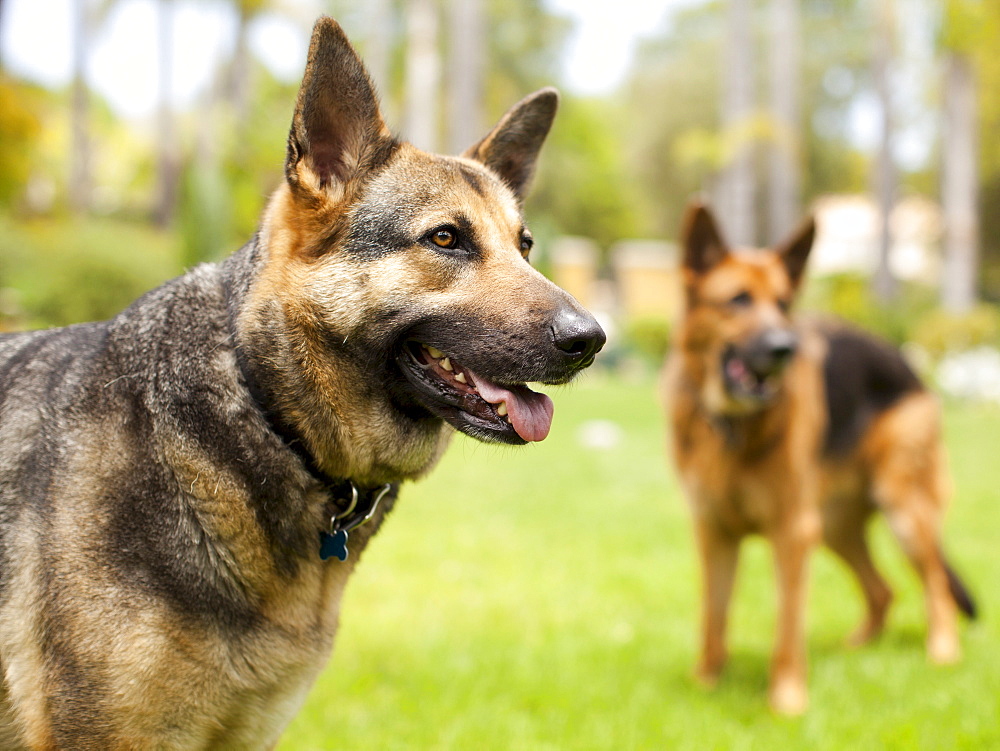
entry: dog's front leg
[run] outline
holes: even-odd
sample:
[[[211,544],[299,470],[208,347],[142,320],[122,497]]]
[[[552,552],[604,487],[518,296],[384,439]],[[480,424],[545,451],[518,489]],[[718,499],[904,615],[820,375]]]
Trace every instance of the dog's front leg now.
[[[732,535],[721,529],[713,521],[701,519],[696,522],[697,535],[702,567],[702,634],[701,655],[696,670],[696,678],[706,686],[715,686],[727,658],[726,633],[728,612],[738,560],[739,538]]]
[[[769,696],[771,706],[778,714],[797,715],[805,711],[808,703],[805,628],[806,596],[808,584],[808,558],[820,535],[820,520],[816,507],[811,506],[792,510],[771,537],[774,552],[778,593],[778,611],[776,641],[772,661]]]

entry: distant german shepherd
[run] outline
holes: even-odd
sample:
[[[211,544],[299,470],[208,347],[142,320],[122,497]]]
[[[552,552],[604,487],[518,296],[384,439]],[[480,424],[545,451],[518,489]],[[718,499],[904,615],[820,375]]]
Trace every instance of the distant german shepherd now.
[[[843,324],[792,320],[790,310],[800,285],[815,231],[811,218],[778,250],[735,251],[728,248],[707,208],[695,204],[688,209],[683,238],[683,277],[686,308],[664,378],[672,421],[674,457],[693,512],[703,571],[702,645],[697,675],[708,684],[716,682],[726,658],[725,635],[727,613],[742,537],[762,533],[773,545],[779,594],[776,644],[771,667],[770,702],[779,713],[799,713],[807,707],[804,625],[807,555],[820,538],[852,568],[866,599],[867,614],[852,642],[867,642],[882,631],[892,594],[874,567],[864,535],[865,523],[875,510],[882,511],[924,583],[929,619],[928,653],[933,662],[948,663],[960,658],[955,607],[974,617],[973,601],[942,555],[939,532],[949,490],[937,403],[893,347]]]
[[[285,182],[269,202],[256,238],[221,265],[203,265],[153,291],[109,322],[0,337],[0,617],[0,749],[243,749],[272,747],[329,656],[346,578],[394,499],[397,483],[425,474],[439,458],[454,428],[484,441],[519,444],[545,438],[552,418],[551,400],[528,389],[525,382],[564,383],[592,362],[605,337],[593,317],[527,263],[533,240],[522,219],[521,200],[556,110],[557,93],[544,89],[518,103],[485,138],[457,159],[428,154],[392,137],[382,121],[371,82],[339,25],[325,17],[316,23],[288,142]]]

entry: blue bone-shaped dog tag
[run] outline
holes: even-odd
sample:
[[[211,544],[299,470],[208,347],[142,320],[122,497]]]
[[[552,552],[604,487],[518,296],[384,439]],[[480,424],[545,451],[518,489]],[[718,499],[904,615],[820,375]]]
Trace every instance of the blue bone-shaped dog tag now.
[[[338,530],[332,534],[324,531],[320,532],[321,543],[320,554],[322,560],[326,560],[332,557],[336,557],[341,561],[345,561],[348,556],[348,550],[347,546],[348,534],[346,530]]]

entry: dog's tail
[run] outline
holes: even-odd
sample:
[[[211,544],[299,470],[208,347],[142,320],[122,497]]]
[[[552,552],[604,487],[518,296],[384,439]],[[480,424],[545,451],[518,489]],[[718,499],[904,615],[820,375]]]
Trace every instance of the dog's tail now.
[[[965,614],[970,620],[976,620],[978,613],[978,608],[967,588],[948,562],[943,555],[941,556],[948,582],[950,592],[961,612]]]

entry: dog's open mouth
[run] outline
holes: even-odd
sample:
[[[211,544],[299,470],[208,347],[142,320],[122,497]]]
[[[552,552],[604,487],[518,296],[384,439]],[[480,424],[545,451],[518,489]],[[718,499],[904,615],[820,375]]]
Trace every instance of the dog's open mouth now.
[[[733,398],[743,400],[761,402],[770,400],[777,392],[780,373],[760,374],[751,367],[746,359],[740,356],[734,349],[730,348],[723,356],[722,361],[723,376],[727,391]]]
[[[533,391],[524,384],[499,385],[474,372],[434,347],[411,341],[406,343],[399,358],[401,369],[425,407],[447,421],[457,429],[480,440],[518,444],[543,440],[550,430],[554,406],[548,396]]]

